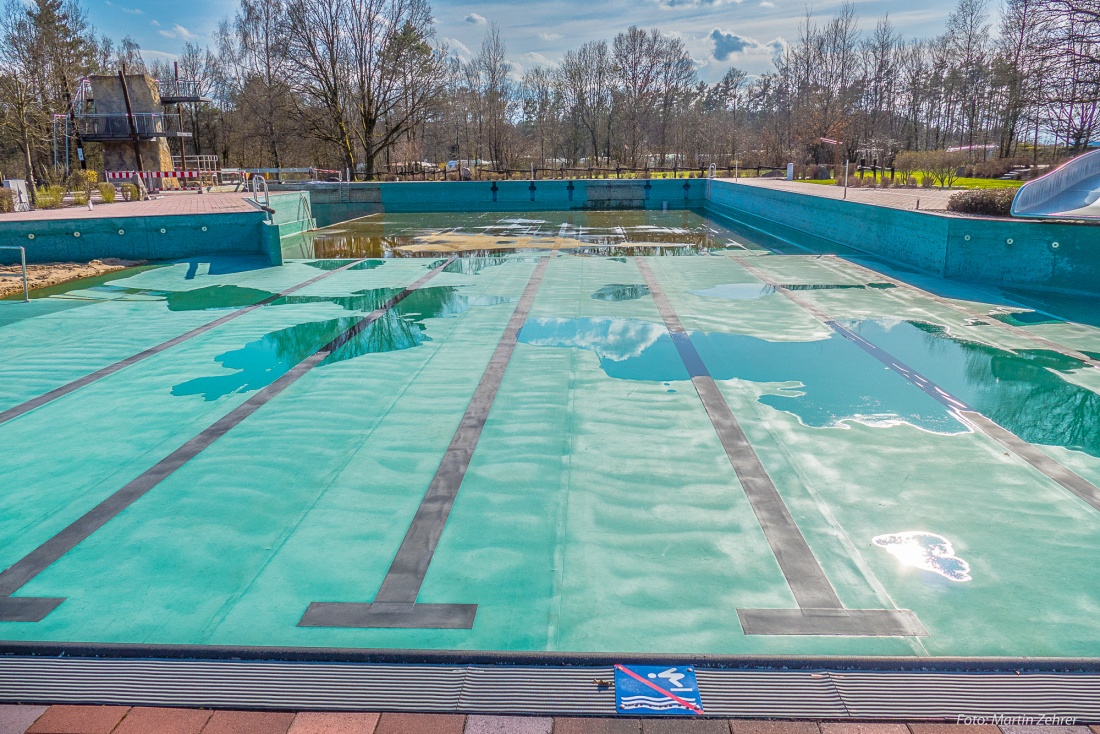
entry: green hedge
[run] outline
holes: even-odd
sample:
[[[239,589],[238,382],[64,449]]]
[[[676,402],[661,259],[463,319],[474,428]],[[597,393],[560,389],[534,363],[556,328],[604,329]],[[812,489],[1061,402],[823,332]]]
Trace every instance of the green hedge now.
[[[953,212],[992,216],[1010,216],[1011,205],[1016,193],[1016,189],[980,189],[960,192],[952,195],[948,203],[948,210]]]

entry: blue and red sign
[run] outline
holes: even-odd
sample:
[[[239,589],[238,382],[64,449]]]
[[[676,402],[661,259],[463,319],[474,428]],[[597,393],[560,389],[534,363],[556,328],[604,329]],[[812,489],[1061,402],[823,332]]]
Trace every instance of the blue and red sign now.
[[[695,673],[693,666],[627,666],[616,664],[615,669],[616,704],[618,713],[637,715],[697,715],[704,714]]]

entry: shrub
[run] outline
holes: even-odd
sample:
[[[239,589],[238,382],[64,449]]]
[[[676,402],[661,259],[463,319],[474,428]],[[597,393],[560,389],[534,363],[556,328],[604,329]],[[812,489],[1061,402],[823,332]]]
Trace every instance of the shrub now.
[[[862,185],[862,179],[856,176],[850,176],[848,180],[848,188],[860,188]]]
[[[85,203],[98,182],[98,174],[93,170],[78,171],[71,172],[67,180],[67,187],[70,192],[83,194],[85,199]]]
[[[1016,189],[978,189],[958,192],[950,196],[947,209],[954,212],[992,216],[1009,216],[1012,202],[1016,193]]]
[[[10,213],[14,211],[15,200],[14,197],[14,191],[6,188],[0,188],[0,213]]]
[[[921,178],[920,186],[925,189],[931,189],[935,184],[934,178],[930,174],[924,173]]]
[[[63,204],[65,193],[64,187],[57,185],[41,186],[36,189],[35,200],[37,208],[42,209],[54,209],[61,208]]]
[[[73,197],[73,203],[77,206],[83,206],[87,205],[88,201],[88,197],[82,192],[77,192],[72,195]]]
[[[879,183],[879,188],[887,189],[891,187],[893,183],[892,179],[885,175],[883,175]]]
[[[102,201],[104,203],[111,203],[115,200],[116,194],[114,185],[110,183],[99,183],[97,187]]]
[[[915,151],[901,151],[895,157],[893,163],[896,173],[900,175],[903,180],[907,180],[913,177],[913,174],[922,170],[922,162],[921,158],[922,154]]]
[[[930,175],[932,180],[942,188],[950,188],[960,174],[960,169],[966,165],[966,155],[959,153],[950,153],[946,151],[935,151],[927,155],[927,167],[924,173],[926,180]]]
[[[1002,159],[995,159],[977,162],[971,168],[973,177],[988,178],[998,178],[1007,174],[1011,171],[1016,163],[1015,159],[1007,158]]]
[[[138,200],[139,196],[137,187],[131,183],[123,183],[121,186],[123,196],[123,200],[128,202]]]
[[[904,185],[908,188],[918,188],[918,182],[915,176],[909,175],[911,176],[906,177]]]

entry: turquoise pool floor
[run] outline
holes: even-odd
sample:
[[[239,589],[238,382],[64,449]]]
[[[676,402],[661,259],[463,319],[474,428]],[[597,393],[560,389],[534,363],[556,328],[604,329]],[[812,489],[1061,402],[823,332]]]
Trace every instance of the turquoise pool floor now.
[[[295,260],[276,268],[231,261],[166,263],[60,289],[29,304],[0,301],[0,570],[0,640],[195,645],[752,655],[1100,657],[1100,489],[1100,370],[1100,328],[1057,319],[955,284],[938,295],[908,286],[906,276],[832,257],[775,253],[705,220],[709,253],[690,257],[594,256],[534,249],[482,257]]]

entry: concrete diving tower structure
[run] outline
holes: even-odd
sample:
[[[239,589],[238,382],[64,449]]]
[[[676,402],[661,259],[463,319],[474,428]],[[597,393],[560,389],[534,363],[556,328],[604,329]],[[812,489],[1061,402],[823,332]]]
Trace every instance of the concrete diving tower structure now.
[[[81,87],[76,106],[75,123],[78,137],[86,142],[102,144],[105,169],[109,171],[173,171],[173,162],[167,138],[191,138],[191,133],[185,130],[179,113],[166,112],[163,105],[210,101],[199,93],[197,83],[185,80],[158,81],[144,74],[91,75]]]

